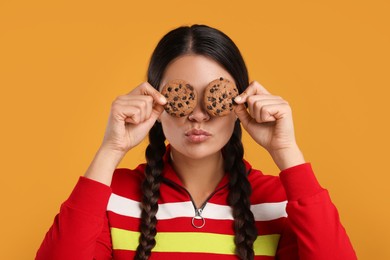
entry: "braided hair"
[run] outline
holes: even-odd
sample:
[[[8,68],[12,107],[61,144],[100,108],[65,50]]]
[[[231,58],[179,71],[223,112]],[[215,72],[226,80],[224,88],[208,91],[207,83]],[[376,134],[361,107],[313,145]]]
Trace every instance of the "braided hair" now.
[[[253,244],[257,237],[257,230],[255,226],[254,216],[250,209],[250,197],[252,189],[247,177],[245,164],[243,162],[244,149],[241,140],[241,127],[239,121],[237,120],[233,134],[229,141],[222,150],[224,157],[225,171],[229,173],[229,186],[228,203],[232,208],[233,212],[235,237],[234,240],[236,247],[236,255],[241,259],[253,259],[254,257]]]
[[[160,87],[162,78],[166,68],[173,59],[186,54],[195,54],[202,55],[212,58],[231,74],[240,93],[249,85],[248,73],[245,63],[239,50],[232,40],[223,32],[205,25],[191,25],[177,28],[167,33],[158,43],[153,53],[149,64],[147,77],[150,84],[156,88]],[[242,131],[239,120],[237,120],[231,138],[222,150],[225,171],[229,173],[229,188],[228,203],[232,208],[233,212],[235,237],[236,255],[241,259],[249,260],[254,258],[253,244],[257,236],[253,213],[250,210],[250,200],[251,188],[243,161],[243,146],[241,140]],[[156,243],[155,239],[157,222],[156,215],[158,208],[159,191],[163,166],[163,157],[166,150],[165,145],[165,137],[160,123],[157,121],[149,133],[149,144],[146,150],[146,158],[145,179],[142,185],[143,194],[139,244],[136,252],[135,259],[145,260],[149,258],[152,250]]]
[[[146,150],[146,156],[147,164],[145,168],[145,179],[142,184],[142,190],[143,194],[141,208],[142,208],[141,215],[140,231],[141,233],[139,240],[139,244],[136,251],[135,259],[140,260],[145,260],[149,258],[152,248],[156,245],[155,236],[157,232],[156,227],[157,222],[156,215],[158,208],[158,200],[161,192],[159,191],[162,178],[161,174],[164,166],[163,161],[163,156],[166,150],[165,143],[165,136],[164,136],[161,124],[157,122],[150,131],[149,138],[150,143]]]

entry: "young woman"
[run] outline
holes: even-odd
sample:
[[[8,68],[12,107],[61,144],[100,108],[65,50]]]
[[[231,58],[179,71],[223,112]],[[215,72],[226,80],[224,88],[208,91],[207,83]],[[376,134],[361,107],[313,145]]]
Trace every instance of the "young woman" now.
[[[148,82],[143,83],[126,95],[120,96],[112,103],[111,112],[102,144],[86,173],[79,180],[71,195],[62,205],[37,254],[36,259],[309,259],[357,259],[354,251],[326,190],[319,185],[309,164],[305,160],[295,140],[291,109],[288,103],[280,97],[273,95],[257,82],[249,83],[247,70],[241,54],[231,39],[218,30],[202,25],[173,29],[160,40],[152,56],[148,70]],[[210,116],[201,98],[208,83],[222,77],[236,84],[240,95],[235,98],[235,110],[224,116]],[[189,82],[199,96],[196,106],[188,116],[176,117],[169,115],[164,109],[167,100],[160,92],[165,83],[179,79]],[[243,146],[241,142],[241,125],[257,144],[265,148],[270,154],[281,172],[279,177],[265,175],[243,159]],[[133,170],[116,168],[124,155],[141,142],[148,133],[150,142],[146,150],[146,163]]]

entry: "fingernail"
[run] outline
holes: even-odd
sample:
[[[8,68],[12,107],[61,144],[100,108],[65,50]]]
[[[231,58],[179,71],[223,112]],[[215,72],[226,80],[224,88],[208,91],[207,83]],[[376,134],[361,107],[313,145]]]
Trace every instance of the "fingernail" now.
[[[234,100],[235,102],[239,102],[242,98],[241,96],[237,96]]]
[[[165,97],[161,96],[160,99],[161,102],[165,104],[167,101]]]

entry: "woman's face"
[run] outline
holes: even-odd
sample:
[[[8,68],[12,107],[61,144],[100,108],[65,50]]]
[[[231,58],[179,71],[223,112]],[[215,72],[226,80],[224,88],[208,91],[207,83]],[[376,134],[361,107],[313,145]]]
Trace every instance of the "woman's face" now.
[[[185,55],[176,59],[168,65],[162,79],[160,89],[168,82],[175,79],[185,80],[194,87],[198,95],[198,101],[197,105],[190,116],[180,117],[174,117],[164,111],[160,117],[164,133],[172,148],[172,152],[178,152],[182,155],[194,159],[200,159],[218,153],[228,141],[231,137],[236,119],[234,112],[222,117],[211,117],[206,111],[203,102],[202,103],[205,87],[212,81],[221,77],[226,78],[233,82],[233,78],[226,70],[213,60],[207,57],[199,55]]]

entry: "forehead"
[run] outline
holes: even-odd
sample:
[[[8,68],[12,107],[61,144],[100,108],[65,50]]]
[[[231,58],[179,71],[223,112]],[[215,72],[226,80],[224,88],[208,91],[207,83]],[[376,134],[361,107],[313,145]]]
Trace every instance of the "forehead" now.
[[[172,61],[167,67],[164,74],[161,84],[160,88],[170,81],[176,79],[180,79],[186,81],[199,91],[207,86],[207,84],[216,79],[221,77],[226,78],[234,82],[234,80],[230,74],[220,65],[215,61],[208,57],[200,55],[184,55]]]

